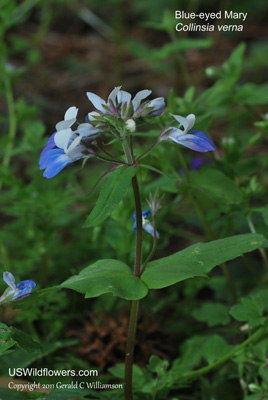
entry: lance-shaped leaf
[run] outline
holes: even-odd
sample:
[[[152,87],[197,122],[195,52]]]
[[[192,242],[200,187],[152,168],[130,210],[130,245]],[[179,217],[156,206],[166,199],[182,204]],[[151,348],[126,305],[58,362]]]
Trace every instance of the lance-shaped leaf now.
[[[118,168],[114,171],[105,177],[105,181],[104,185],[101,190],[97,201],[95,206],[88,217],[84,225],[85,228],[93,227],[103,222],[112,212],[122,199],[135,173],[135,167],[127,167],[123,166]]]
[[[133,275],[133,273],[130,267],[124,263],[117,260],[107,259],[98,261],[82,270],[79,275],[76,275],[70,278],[61,284],[61,287],[68,288],[76,291],[85,295],[86,298],[96,297],[102,294],[110,292],[117,296],[118,296],[127,300],[137,300],[146,296],[148,292],[148,288],[141,279]]]
[[[206,243],[198,243],[172,255],[149,263],[141,277],[149,289],[157,289],[169,286],[186,279],[198,276],[205,276],[215,266],[238,257],[243,254],[249,252],[258,248],[267,246],[267,241],[262,234],[242,234]]]
[[[217,202],[225,204],[239,204],[242,200],[242,194],[239,188],[235,182],[227,176],[221,172],[221,171],[209,168],[205,168],[191,173],[191,186],[197,189],[205,195]]]

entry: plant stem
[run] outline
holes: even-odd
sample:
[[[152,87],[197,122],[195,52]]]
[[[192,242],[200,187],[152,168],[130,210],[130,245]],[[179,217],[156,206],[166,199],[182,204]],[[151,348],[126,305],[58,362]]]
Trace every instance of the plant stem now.
[[[104,157],[97,155],[96,154],[96,158],[106,162],[112,163],[120,165],[124,164],[126,164],[121,161],[119,161],[111,159],[107,159]]]
[[[189,195],[190,199],[201,222],[207,235],[210,240],[215,240],[215,237],[207,220],[204,213],[199,204],[195,199],[194,195],[190,194]],[[220,265],[227,281],[228,286],[233,299],[233,302],[236,303],[237,301],[237,297],[235,287],[232,278],[230,274],[226,263],[225,262],[221,264]],[[190,176],[188,168],[183,155],[179,148],[178,150],[179,158],[188,184],[191,184]]]
[[[216,361],[208,366],[198,369],[198,370],[186,373],[181,376],[182,379],[188,379],[196,377],[204,374],[210,371],[225,362],[232,358],[234,354],[235,354],[240,350],[253,341],[255,341],[261,337],[265,332],[266,331],[266,327],[260,327],[258,330],[247,339],[239,345],[235,347],[235,348],[220,359]]]
[[[268,262],[267,255],[264,249],[262,248],[260,248],[258,249],[262,257],[266,267],[268,268]],[[251,232],[253,233],[257,233],[254,225],[250,215],[247,216],[248,225],[250,229]]]
[[[132,400],[132,378],[133,364],[134,350],[136,333],[138,313],[139,301],[132,301],[129,321],[128,336],[126,349],[125,366],[125,400]]]
[[[144,151],[143,153],[136,158],[136,161],[140,160],[142,158],[150,152],[157,146],[159,142],[157,142],[155,143]]]
[[[128,334],[126,350],[125,365],[125,400],[133,400],[132,391],[132,380],[133,362],[135,341],[137,324],[139,301],[132,301],[129,322]],[[136,245],[135,258],[134,275],[139,278],[141,273],[142,251],[142,210],[139,187],[138,182],[136,174],[132,179],[132,185],[135,203],[136,217]],[[134,161],[133,158],[132,153],[128,144],[127,139],[123,139],[122,142],[123,148],[129,165],[133,165]]]

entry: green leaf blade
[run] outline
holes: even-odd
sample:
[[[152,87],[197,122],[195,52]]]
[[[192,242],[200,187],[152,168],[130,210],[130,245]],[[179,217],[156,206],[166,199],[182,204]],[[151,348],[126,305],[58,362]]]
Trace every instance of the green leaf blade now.
[[[243,254],[254,250],[262,246],[266,246],[267,242],[263,235],[257,234],[243,234],[217,240],[207,243],[198,243],[172,255],[149,263],[141,278],[150,289],[158,289],[166,287],[187,279],[195,277],[204,277],[215,266],[238,257]]]
[[[135,174],[135,167],[127,167],[123,166],[118,168],[107,176],[105,179],[105,183],[101,190],[97,201],[93,209],[87,219],[84,225],[85,228],[95,227],[106,220],[125,195],[127,189],[130,184],[132,179]]]
[[[193,187],[197,189],[205,195],[217,202],[220,202],[224,204],[239,204],[243,198],[242,193],[236,183],[231,179],[220,171],[215,169],[207,168],[196,171],[191,174],[191,182]]]
[[[100,260],[82,270],[79,275],[76,275],[70,278],[61,284],[61,287],[74,290],[85,295],[86,298],[90,298],[99,296],[105,293],[111,293],[116,296],[118,296],[127,300],[138,300],[146,296],[148,292],[148,288],[140,278],[134,276],[129,266],[120,261],[107,259],[105,260]]]

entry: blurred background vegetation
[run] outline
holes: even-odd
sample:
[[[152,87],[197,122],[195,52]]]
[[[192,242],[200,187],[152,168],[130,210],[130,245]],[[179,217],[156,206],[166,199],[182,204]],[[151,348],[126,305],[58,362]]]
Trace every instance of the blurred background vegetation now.
[[[103,225],[93,229],[81,228],[97,198],[98,188],[89,194],[91,188],[107,167],[97,161],[89,161],[83,169],[76,162],[50,181],[43,178],[38,166],[39,154],[47,139],[70,106],[78,106],[82,117],[92,110],[85,93],[90,91],[106,98],[114,86],[123,85],[123,89],[133,93],[146,88],[153,90],[153,98],[163,96],[168,100],[168,111],[185,116],[191,112],[197,115],[197,128],[209,133],[217,147],[216,155],[201,155],[201,165],[218,169],[240,188],[238,194],[231,185],[225,199],[220,191],[206,190],[209,173],[191,172],[193,186],[186,183],[176,151],[165,143],[147,158],[146,162],[165,172],[164,176],[148,170],[142,173],[144,209],[146,196],[158,187],[165,196],[158,218],[158,229],[161,237],[156,256],[169,254],[195,242],[211,240],[209,231],[195,211],[189,191],[196,188],[195,196],[215,238],[256,230],[268,235],[267,186],[268,87],[267,83],[268,49],[267,4],[262,1],[221,1],[217,7],[209,1],[123,0],[67,0],[0,0],[0,88],[1,92],[0,113],[0,177],[1,199],[0,263],[1,271],[11,271],[17,280],[34,279],[39,289],[58,284],[99,258],[116,258],[132,264],[135,236],[132,231],[134,205],[130,193]],[[2,357],[1,374],[6,375],[6,365],[27,365],[89,368],[96,367],[104,371],[123,359],[126,336],[128,307],[125,301],[105,295],[96,300],[85,300],[76,292],[62,291],[41,299],[21,312],[8,305],[2,311],[2,321],[19,327],[44,345],[43,358],[27,358],[21,349]],[[204,327],[192,317],[201,300],[232,304],[225,282],[219,270],[210,280],[197,279],[159,292],[153,292],[143,302],[143,315],[140,319],[136,360],[141,367],[146,366],[151,353],[172,361],[179,355],[179,343]],[[211,12],[229,10],[249,13],[241,32],[177,32],[174,10],[194,12]],[[247,294],[258,282],[266,283],[264,271],[266,260],[256,253],[241,260],[232,262],[230,266],[239,294]],[[164,123],[170,119],[167,112],[151,130],[145,124],[137,134],[136,145],[139,151],[150,140],[157,138]],[[151,239],[145,235],[144,252],[150,251]],[[192,153],[186,149],[185,160],[190,167]],[[254,224],[248,224],[248,215],[253,217]],[[5,288],[4,282],[0,282],[1,290]]]

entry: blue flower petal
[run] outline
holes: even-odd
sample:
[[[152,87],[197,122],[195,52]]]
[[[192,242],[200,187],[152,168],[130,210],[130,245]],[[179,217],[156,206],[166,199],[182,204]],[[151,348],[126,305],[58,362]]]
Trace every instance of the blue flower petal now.
[[[147,217],[151,214],[151,210],[149,209],[148,209],[142,213],[143,217]]]
[[[145,210],[147,211],[142,212],[143,219],[142,223],[143,222],[142,228],[153,236],[154,236],[153,230],[153,226],[152,225],[149,221],[144,218],[148,217],[151,213],[151,210],[149,209]],[[133,231],[137,230],[136,218],[136,214],[134,214],[133,217],[134,220],[133,229],[132,228]],[[159,235],[158,232],[156,232],[156,236],[158,239]]]
[[[13,296],[12,300],[16,300],[25,298],[25,297],[29,296],[29,295],[35,287],[36,285],[34,281],[29,280],[25,280],[18,283],[16,286],[18,290],[18,292]]]
[[[205,141],[211,145],[211,150],[215,150],[216,148],[214,144],[210,138],[203,132],[197,130],[193,130],[188,133],[191,134],[192,134],[201,138],[205,140],[207,140]]]
[[[215,150],[215,147],[213,143],[203,132],[197,131],[191,131],[191,132],[185,135],[180,136],[176,141],[178,143],[182,145],[195,151],[201,152],[205,152],[213,150]]]
[[[52,134],[48,140],[45,146],[40,155],[41,158],[47,151],[56,147],[54,140],[54,137],[57,132],[56,132]]]
[[[41,170],[47,168],[50,163],[56,161],[54,160],[60,157],[60,156],[65,155],[64,150],[56,148],[55,149],[51,149],[44,154],[40,157],[39,165]]]
[[[15,279],[13,275],[9,272],[7,272],[7,271],[3,273],[3,277],[4,281],[12,288],[7,288],[3,294],[0,298],[0,303],[3,303],[7,301],[13,301],[21,299],[26,297],[29,296],[33,289],[36,285],[34,281],[28,280],[22,281],[15,285]]]
[[[55,157],[51,163],[47,166],[45,171],[43,174],[44,177],[48,179],[50,179],[54,177],[64,168],[71,163],[72,163],[77,160],[75,160],[70,158],[65,154],[62,154],[62,155]]]

